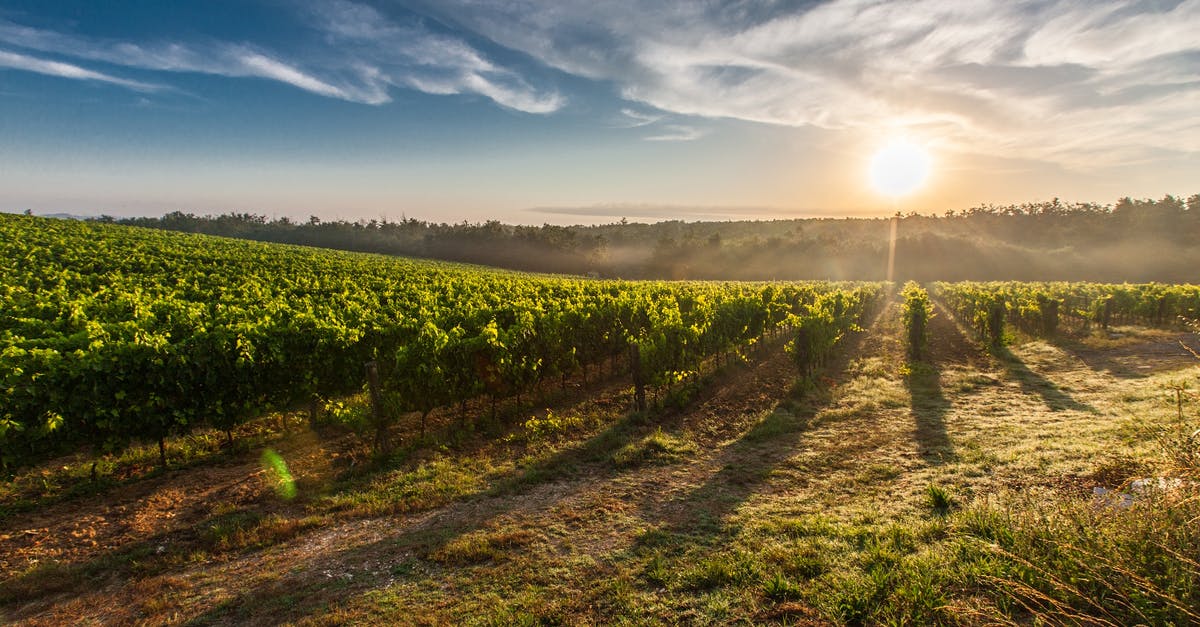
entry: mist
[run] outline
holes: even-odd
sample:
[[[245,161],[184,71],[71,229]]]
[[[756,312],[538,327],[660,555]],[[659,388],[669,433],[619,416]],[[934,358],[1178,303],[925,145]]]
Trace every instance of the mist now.
[[[198,216],[176,212],[158,218],[102,219],[137,226],[365,252],[448,260],[526,271],[634,279],[782,280],[879,280],[885,278],[891,222],[897,223],[895,280],[1078,280],[1112,282],[1194,282],[1200,262],[1200,194],[1184,199],[1168,195],[1159,200],[1122,198],[1112,205],[1062,203],[1058,200],[1007,206],[983,206],[937,216],[912,214],[890,218],[823,218],[687,222],[678,220],[646,224],[623,222],[597,226],[514,226],[497,222],[442,224],[411,219],[324,222],[315,217],[304,223],[246,214]]]

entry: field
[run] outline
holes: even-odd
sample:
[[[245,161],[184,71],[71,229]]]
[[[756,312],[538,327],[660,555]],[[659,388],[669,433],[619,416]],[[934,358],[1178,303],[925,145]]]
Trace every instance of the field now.
[[[914,293],[872,284],[645,284],[561,279],[154,233],[115,226],[84,233],[39,232],[77,245],[96,266],[125,256],[138,268],[106,268],[107,279],[76,266],[31,288],[33,260],[5,275],[5,302],[62,304],[53,314],[5,317],[6,401],[10,478],[0,485],[0,620],[22,624],[150,623],[463,624],[1110,624],[1200,623],[1200,524],[1194,487],[1200,338],[1174,321],[1195,314],[1195,287],[998,284],[934,284],[923,334],[912,331]],[[159,414],[178,409],[145,373],[163,355],[175,365],[148,371],[178,387],[179,365],[219,345],[208,310],[188,316],[186,291],[222,288],[198,282],[234,267],[212,250],[256,257],[236,271],[264,277],[253,294],[228,284],[224,302],[238,302],[240,337],[260,349],[185,393],[187,413]],[[71,342],[80,356],[108,345],[158,347],[147,362],[122,348],[121,357],[87,363],[121,365],[124,379],[105,371],[86,389],[106,392],[58,405],[62,390],[19,373],[60,363],[45,356],[45,339]],[[158,311],[162,243],[211,251],[212,267],[170,288],[173,317],[131,314],[97,295],[91,308],[72,308],[89,277],[144,297],[145,311]],[[423,380],[454,381],[450,367],[413,376],[407,366],[460,363],[469,380],[479,360],[441,361],[456,339],[480,337],[491,322],[498,345],[461,342],[510,366],[465,387],[417,387]],[[276,325],[256,307],[300,298],[270,279],[291,267],[296,278],[317,275],[345,279],[311,303],[307,327],[272,309]],[[425,303],[443,340],[419,344],[433,332],[392,315],[406,290],[447,293],[458,285],[462,300]],[[541,320],[549,302],[568,302],[553,346],[526,345],[535,359],[516,359],[515,330]],[[564,331],[586,331],[602,293],[619,302],[657,303],[594,331],[614,348],[575,358],[601,342]],[[378,361],[390,420],[373,415],[360,364]],[[299,328],[328,340],[302,344],[303,367],[285,349],[267,350],[278,333]],[[498,288],[507,296],[468,312],[461,305]],[[1096,486],[1128,494],[1133,504],[1092,496]],[[1133,479],[1166,477],[1160,488],[1134,492]],[[495,324],[498,309],[523,302],[510,324]],[[4,228],[27,233],[33,222],[5,218]],[[415,342],[428,351],[399,359]],[[173,347],[186,335],[194,354]],[[147,255],[128,256],[131,240]]]

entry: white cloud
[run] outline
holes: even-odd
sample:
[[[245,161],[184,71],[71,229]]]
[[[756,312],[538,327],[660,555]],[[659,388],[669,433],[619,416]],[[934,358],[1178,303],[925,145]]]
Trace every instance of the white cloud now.
[[[245,51],[234,56],[247,70],[250,75],[271,79],[286,83],[307,91],[326,96],[350,100],[354,99],[344,90],[305,74],[297,69],[258,53],[250,51]],[[376,104],[387,101],[385,95],[380,97],[363,101],[371,104]]]
[[[162,86],[117,77],[83,68],[79,66],[67,63],[43,59],[0,50],[0,67],[4,67],[71,79],[92,81],[112,84],[144,92],[152,92],[162,90]]]
[[[1200,55],[1200,0],[1160,3],[1066,0],[832,0],[785,11],[780,3],[708,3],[637,0],[514,0],[506,2],[442,0],[421,5],[438,19],[529,55],[558,70],[616,84],[620,96],[667,113],[877,132],[901,126],[936,130],[940,143],[950,148],[1085,167],[1146,158],[1147,153],[1195,152],[1200,140],[1198,59]]]
[[[623,121],[618,125],[625,128],[635,128],[650,125],[663,119],[663,115],[648,113],[629,108],[622,108],[620,113],[623,117]]]
[[[566,99],[556,91],[532,87],[515,71],[498,66],[460,39],[432,32],[416,22],[406,25],[396,24],[368,5],[343,0],[315,2],[307,8],[311,26],[322,35],[316,45],[291,54],[292,60],[285,60],[281,55],[251,44],[219,41],[141,43],[95,39],[28,27],[0,19],[0,41],[17,47],[88,61],[144,70],[197,73],[234,77],[259,78],[281,82],[318,95],[371,105],[391,102],[390,89],[397,86],[421,90],[434,94],[479,94],[507,108],[532,113],[550,113],[562,107]],[[95,80],[103,80],[135,89],[140,84],[72,65]]]
[[[27,27],[0,19],[0,42],[13,50],[0,65],[145,90],[146,85],[117,76],[116,67],[275,80],[321,96],[369,104],[386,103],[396,87],[436,94],[474,94],[515,110],[543,114],[565,107],[566,96],[534,79],[521,55],[561,72],[610,84],[630,104],[621,111],[620,127],[648,126],[649,140],[694,139],[699,133],[694,117],[729,118],[766,123],[883,133],[898,127],[927,132],[946,148],[1085,167],[1141,159],[1153,154],[1195,153],[1200,143],[1200,38],[1200,0],[1167,0],[1163,2],[1056,0],[844,0],[751,3],[644,0],[404,0],[403,6],[430,19],[396,20],[368,4],[346,0],[297,0],[301,17],[318,36],[283,51],[241,41],[137,42],[104,40]],[[509,51],[502,56],[484,53],[481,39]]]
[[[345,0],[318,2],[310,6],[314,25],[325,30],[330,41],[337,49],[349,52],[359,63],[366,64],[380,81],[392,85],[401,85],[434,94],[479,94],[507,108],[530,113],[544,114],[556,111],[565,104],[565,98],[555,90],[543,90],[532,87],[515,71],[498,66],[461,39],[433,32],[418,23],[396,24],[373,7]]]
[[[485,96],[502,105],[513,109],[530,113],[551,113],[561,108],[564,102],[562,97],[556,93],[540,95],[531,92],[523,84],[507,85],[490,79],[480,74],[468,73],[461,77],[461,84],[465,89]]]

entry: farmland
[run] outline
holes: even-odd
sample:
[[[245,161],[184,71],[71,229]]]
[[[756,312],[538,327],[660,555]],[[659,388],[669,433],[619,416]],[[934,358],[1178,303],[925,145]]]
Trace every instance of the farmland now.
[[[904,288],[876,283],[697,283],[604,281],[498,272],[478,268],[100,225],[3,216],[3,315],[3,453],[8,475],[0,493],[0,618],[25,624],[113,623],[724,624],[1063,622],[1196,622],[1200,535],[1194,494],[1198,336],[1181,323],[1200,312],[1200,288],[1185,286],[1060,283],[942,283]],[[1180,489],[1139,495],[1130,507],[1096,503],[1092,488],[1122,489],[1141,477],[1183,478]]]

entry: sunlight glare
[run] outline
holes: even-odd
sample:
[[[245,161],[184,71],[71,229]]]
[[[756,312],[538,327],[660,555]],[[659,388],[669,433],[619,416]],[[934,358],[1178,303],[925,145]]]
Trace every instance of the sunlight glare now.
[[[909,194],[919,188],[927,180],[931,166],[931,160],[927,151],[921,146],[907,139],[898,138],[890,141],[873,155],[871,159],[869,173],[871,186],[878,192],[893,198]]]

